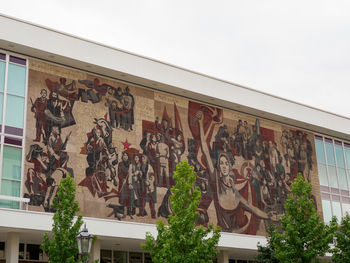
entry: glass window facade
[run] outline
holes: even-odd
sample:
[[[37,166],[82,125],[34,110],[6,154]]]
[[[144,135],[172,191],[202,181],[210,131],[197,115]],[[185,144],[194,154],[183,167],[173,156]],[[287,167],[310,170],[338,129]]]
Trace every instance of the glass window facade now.
[[[21,193],[22,163],[22,159],[23,153],[22,144],[24,137],[25,109],[27,74],[27,60],[7,54],[0,53],[0,168],[0,195],[20,197]],[[0,207],[19,209],[21,204],[15,201],[0,200]]]
[[[344,142],[321,136],[315,135],[315,143],[317,162],[321,194],[324,220],[325,222],[329,222],[332,216],[337,216],[339,219],[346,214],[346,212],[350,213],[350,195],[349,191],[350,183],[350,145]]]

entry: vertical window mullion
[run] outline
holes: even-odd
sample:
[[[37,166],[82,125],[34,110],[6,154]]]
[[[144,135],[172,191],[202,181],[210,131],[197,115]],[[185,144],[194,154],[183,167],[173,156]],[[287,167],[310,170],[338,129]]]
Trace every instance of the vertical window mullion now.
[[[5,67],[5,77],[4,82],[3,99],[3,103],[2,122],[2,128],[0,132],[1,146],[0,163],[0,193],[1,195],[2,176],[3,158],[4,144],[5,122],[6,108],[7,92],[8,72],[9,56],[10,55],[6,54]]]
[[[340,194],[340,198],[339,202],[340,204],[341,216],[343,216],[342,208],[341,191],[342,191],[340,186],[340,182],[339,178],[338,169],[337,157],[335,149],[335,142],[332,138],[333,154],[334,152],[335,166],[336,177],[338,184],[338,189]],[[341,220],[340,218],[339,220]]]
[[[325,142],[325,138],[326,137],[322,136],[322,140],[324,149],[325,157],[326,165],[327,179],[328,177],[329,187],[328,185],[329,189],[331,187],[330,184],[330,180],[328,166],[328,161],[326,149]],[[331,210],[332,216],[334,215],[333,212],[332,197],[333,196],[331,196],[330,201],[331,206]],[[330,193],[330,195],[333,195],[331,193]]]
[[[25,89],[24,108],[24,113],[23,111],[24,116],[23,121],[24,121],[23,126],[22,148],[22,152],[21,169],[21,178],[20,193],[20,197],[23,197],[24,185],[24,172],[25,148],[25,142],[26,134],[26,130],[27,106],[27,100],[28,88],[29,70],[28,59],[26,62],[26,78]]]
[[[345,168],[346,178],[348,186],[349,194],[350,192],[350,184],[348,176],[349,176],[348,171],[348,166],[346,158],[345,151],[344,142],[342,142],[342,146],[344,161]]]

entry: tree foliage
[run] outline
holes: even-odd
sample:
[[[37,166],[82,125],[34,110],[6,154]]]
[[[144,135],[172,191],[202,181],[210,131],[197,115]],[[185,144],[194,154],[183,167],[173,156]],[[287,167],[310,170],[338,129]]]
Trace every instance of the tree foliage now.
[[[174,173],[174,178],[177,184],[171,188],[170,202],[173,214],[168,217],[168,227],[162,221],[158,221],[157,226],[158,235],[155,239],[150,233],[146,233],[146,240],[142,247],[145,250],[149,250],[152,258],[152,261],[156,263],[204,263],[211,262],[217,255],[217,247],[220,236],[220,228],[212,225],[205,229],[203,226],[196,227],[196,221],[200,215],[197,211],[201,197],[201,191],[195,186],[196,176],[193,167],[188,164],[187,159],[178,164]]]
[[[76,262],[78,254],[78,250],[76,238],[80,231],[80,228],[83,222],[81,214],[78,216],[75,222],[73,221],[75,216],[79,210],[79,205],[75,198],[76,187],[72,178],[68,175],[65,179],[62,179],[56,196],[53,202],[53,207],[56,211],[53,217],[52,236],[51,239],[47,233],[44,234],[44,240],[41,249],[47,253],[50,263],[63,263],[61,262],[69,263]]]
[[[274,224],[270,224],[267,233],[267,242],[266,246],[262,246],[259,242],[257,246],[258,248],[258,255],[256,259],[260,262],[263,263],[279,263],[279,262],[274,251],[274,244],[276,236],[274,235],[274,231],[276,231],[276,227]]]
[[[338,230],[336,231],[335,236],[334,249],[332,249],[332,261],[336,262],[337,263],[349,263],[350,261],[350,218],[349,214],[346,214],[346,216],[342,218],[341,223]],[[336,223],[336,219],[332,219],[334,220],[332,221]]]
[[[319,262],[318,257],[323,256],[329,251],[329,244],[333,241],[334,225],[327,226],[317,213],[312,197],[312,186],[300,173],[291,186],[292,192],[288,197],[284,206],[285,208],[285,213],[281,218],[281,226],[282,232],[280,233],[276,230],[273,231],[272,236],[273,236],[272,243],[276,256],[280,262],[291,263],[302,263]]]

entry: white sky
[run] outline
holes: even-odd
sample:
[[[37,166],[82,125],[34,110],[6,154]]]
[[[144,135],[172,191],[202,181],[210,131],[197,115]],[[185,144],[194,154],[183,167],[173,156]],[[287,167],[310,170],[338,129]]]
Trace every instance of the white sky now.
[[[0,7],[1,13],[22,19],[129,51],[193,70],[282,97],[342,115],[350,117],[350,0],[230,0],[226,1],[216,0],[99,0],[95,1],[87,0],[1,0]]]

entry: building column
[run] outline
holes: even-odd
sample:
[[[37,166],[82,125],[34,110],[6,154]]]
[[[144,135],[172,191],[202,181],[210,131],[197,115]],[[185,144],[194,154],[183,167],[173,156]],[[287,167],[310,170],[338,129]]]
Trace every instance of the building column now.
[[[93,245],[91,249],[91,255],[89,261],[89,263],[93,263],[96,259],[100,260],[100,251],[101,247],[100,242],[99,240],[96,240]]]
[[[19,233],[11,232],[10,231],[7,235],[7,240],[5,244],[5,253],[6,263],[18,263],[19,251]]]
[[[229,251],[220,250],[218,257],[217,263],[229,263],[228,252]]]

